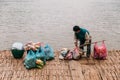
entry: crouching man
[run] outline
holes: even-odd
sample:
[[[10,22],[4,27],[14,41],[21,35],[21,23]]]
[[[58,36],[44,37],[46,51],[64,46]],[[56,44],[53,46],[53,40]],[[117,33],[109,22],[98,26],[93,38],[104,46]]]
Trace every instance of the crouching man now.
[[[80,43],[79,46],[80,49],[84,50],[84,46],[82,45],[86,45],[87,46],[87,50],[86,57],[89,58],[91,53],[91,37],[89,31],[83,28],[81,28],[78,26],[74,26],[73,28],[75,40],[75,46],[79,47],[78,46],[78,41]]]

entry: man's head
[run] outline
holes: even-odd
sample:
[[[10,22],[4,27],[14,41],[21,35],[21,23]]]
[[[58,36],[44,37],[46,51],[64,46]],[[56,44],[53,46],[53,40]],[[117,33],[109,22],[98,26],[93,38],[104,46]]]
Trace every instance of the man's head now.
[[[74,32],[79,32],[80,31],[80,27],[78,26],[74,26],[73,29]]]

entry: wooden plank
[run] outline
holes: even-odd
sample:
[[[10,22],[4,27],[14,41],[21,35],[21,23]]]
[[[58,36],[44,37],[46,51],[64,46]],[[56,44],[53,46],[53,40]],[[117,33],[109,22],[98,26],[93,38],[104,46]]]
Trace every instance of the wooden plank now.
[[[88,63],[88,65],[95,65],[95,59],[91,57],[89,58],[91,59],[87,59]]]
[[[56,75],[50,75],[49,78],[49,80],[57,80]]]
[[[22,80],[20,79],[27,80],[33,79],[36,80],[119,80],[120,78],[120,50],[116,50],[110,51],[108,53],[108,59],[106,60],[98,60],[90,58],[90,59],[85,58],[81,58],[81,59],[76,61],[74,60],[60,60],[58,59],[59,53],[59,51],[55,52],[56,55],[55,60],[49,61],[46,64],[43,68],[44,69],[34,69],[28,70],[23,66],[23,62],[25,55],[24,56],[22,59],[17,59],[13,58],[12,53],[11,55],[10,51],[4,50],[6,51],[0,51],[0,80]]]
[[[71,60],[70,62],[69,60],[69,65],[72,78],[72,80],[84,80],[84,75],[83,77],[81,65],[78,61]]]
[[[106,75],[105,77],[106,74],[104,69],[102,69],[100,65],[96,65],[96,69],[98,72],[98,73],[100,80],[107,80]]]

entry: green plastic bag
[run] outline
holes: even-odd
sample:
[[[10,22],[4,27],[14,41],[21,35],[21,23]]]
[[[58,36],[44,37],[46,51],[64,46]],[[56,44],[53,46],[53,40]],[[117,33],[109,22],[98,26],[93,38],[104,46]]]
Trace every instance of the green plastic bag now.
[[[45,56],[46,56],[46,60],[50,60],[54,59],[54,52],[52,47],[48,44],[46,44],[44,48]]]
[[[45,66],[46,62],[46,59],[43,47],[39,47],[37,51],[36,52],[36,59],[39,59],[43,61]]]
[[[29,69],[37,67],[36,66],[36,57],[35,53],[31,50],[29,50],[26,57],[25,58],[25,62],[24,63],[26,68]]]

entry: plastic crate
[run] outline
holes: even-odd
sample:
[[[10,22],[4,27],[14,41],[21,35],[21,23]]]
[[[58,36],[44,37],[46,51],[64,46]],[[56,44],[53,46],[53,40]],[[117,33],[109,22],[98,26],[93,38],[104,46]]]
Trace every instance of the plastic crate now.
[[[11,51],[14,58],[18,58],[18,59],[23,57],[24,51],[25,50],[21,50],[13,49]]]

